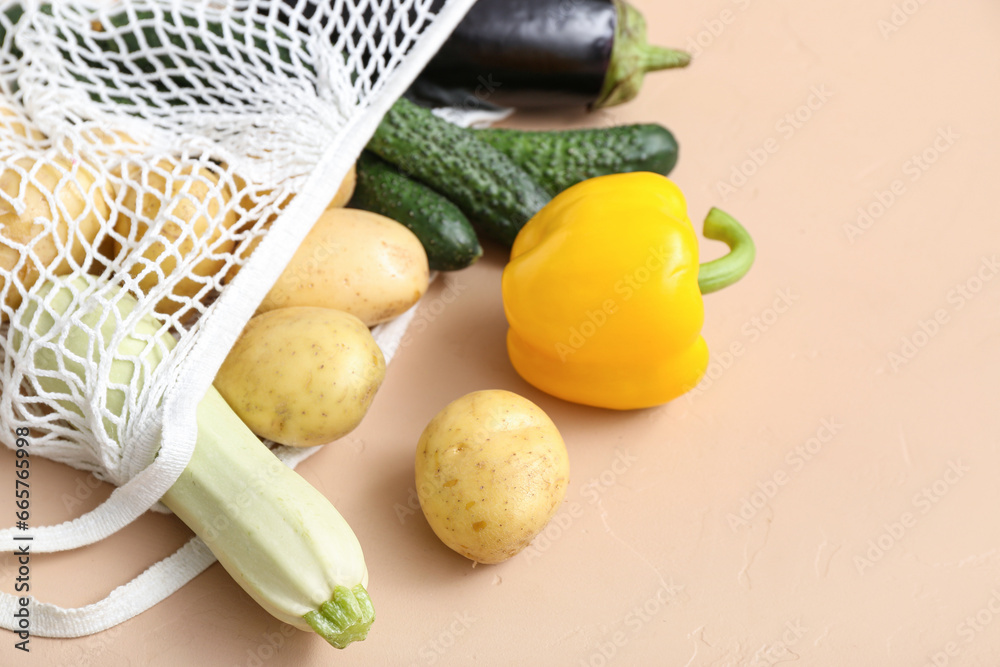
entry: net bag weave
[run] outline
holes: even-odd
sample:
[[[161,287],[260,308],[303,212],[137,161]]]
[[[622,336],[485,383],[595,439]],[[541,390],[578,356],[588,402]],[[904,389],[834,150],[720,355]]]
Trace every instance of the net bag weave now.
[[[0,439],[14,450],[18,431],[30,429],[30,453],[65,463],[117,486],[106,502],[74,520],[58,525],[0,530],[0,547],[16,552],[19,538],[30,533],[32,553],[74,549],[102,540],[153,508],[189,463],[196,437],[195,409],[236,338],[323,210],[388,108],[400,96],[472,4],[472,0],[186,1],[150,0],[35,3],[24,0],[0,5]],[[74,610],[31,600],[32,634],[75,638],[121,623],[164,599],[215,561],[199,538],[92,605]],[[373,331],[388,362],[409,320],[407,314]],[[15,595],[1,594],[0,625],[14,630]],[[276,447],[275,454],[292,467],[315,451]],[[99,348],[117,351],[114,355],[68,353]]]

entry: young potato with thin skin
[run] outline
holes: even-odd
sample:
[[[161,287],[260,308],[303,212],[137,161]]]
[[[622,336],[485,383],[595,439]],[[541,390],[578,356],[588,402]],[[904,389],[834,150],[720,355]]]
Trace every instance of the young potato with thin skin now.
[[[270,311],[251,318],[218,372],[213,384],[230,406],[256,435],[288,446],[309,447],[329,443],[351,432],[365,416],[385,375],[384,357],[368,328],[354,316],[335,310],[311,307],[297,307]]]
[[[20,158],[0,156],[0,268],[9,273],[22,262],[15,275],[25,292],[37,281],[42,271],[47,268],[57,275],[66,275],[74,269],[70,257],[76,265],[83,265],[89,246],[93,246],[103,224],[110,216],[109,195],[99,181],[98,171],[86,162],[72,162],[66,157],[44,158],[20,154]],[[22,293],[12,284],[3,302],[13,310],[22,302]],[[5,278],[0,274],[0,292],[5,288]],[[11,202],[25,206],[19,214]],[[20,248],[18,244],[31,247],[31,254]],[[23,184],[24,173],[28,175],[28,182]],[[61,255],[63,260],[52,266]]]
[[[357,181],[357,175],[356,164],[353,163],[334,197],[328,205],[328,208],[343,208],[348,204],[353,196]]]
[[[45,139],[45,135],[39,130],[22,118],[18,111],[6,102],[0,100],[0,131],[5,129],[22,139],[31,139],[35,141],[41,141]]]
[[[333,209],[344,208],[353,196],[357,180],[356,165],[352,165],[335,195],[326,208]],[[229,269],[225,277],[225,283],[231,282],[236,276],[263,239],[263,235],[256,235],[240,248],[237,249],[237,255],[240,259],[239,263],[234,263]],[[265,190],[254,196],[244,196],[242,207],[247,211],[252,211],[261,197],[269,197],[272,192]],[[293,200],[293,196],[287,196],[278,203],[277,207],[282,210]],[[246,184],[241,179],[237,178],[238,190],[243,190]],[[269,226],[274,220],[270,219],[265,222],[264,226]]]
[[[370,326],[391,320],[411,308],[426,292],[429,282],[429,268],[426,253],[419,239],[405,226],[384,216],[356,209],[328,209],[322,214],[261,304],[258,312],[294,306],[311,306],[331,308],[351,313]]]
[[[418,443],[415,464],[416,489],[423,513],[436,535],[452,550],[478,563],[495,564],[508,559],[523,550],[546,525],[564,499],[569,477],[568,455],[562,438],[552,421],[539,407],[519,395],[503,390],[485,390],[465,395],[448,405],[428,424]]]
[[[81,133],[84,139],[94,145],[101,152],[115,155],[126,156],[143,152],[149,147],[147,142],[138,140],[122,130],[110,129],[105,129],[98,127],[92,127],[86,129]]]
[[[164,158],[151,168],[145,168],[137,162],[128,161],[121,168],[122,183],[118,197],[122,207],[115,229],[125,242],[116,240],[114,254],[135,252],[152,229],[159,239],[144,249],[140,259],[131,266],[130,273],[139,280],[139,289],[148,294],[160,283],[160,277],[154,266],[167,278],[178,269],[179,259],[186,264],[196,259],[192,266],[180,270],[208,280],[225,267],[226,261],[222,256],[233,251],[236,242],[224,231],[237,225],[239,216],[228,204],[232,194],[229,185],[220,182],[219,174],[202,161]],[[175,313],[205,289],[205,281],[184,275],[175,285],[170,294],[159,300],[155,308],[157,312],[168,315]]]

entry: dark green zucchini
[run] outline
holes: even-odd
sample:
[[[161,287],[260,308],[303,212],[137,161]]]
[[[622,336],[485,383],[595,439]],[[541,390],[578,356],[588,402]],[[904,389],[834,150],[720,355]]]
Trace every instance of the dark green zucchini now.
[[[543,187],[556,194],[584,180],[599,176],[624,172],[649,171],[666,176],[674,169],[678,158],[678,144],[673,134],[666,128],[657,124],[635,124],[608,128],[556,131],[526,131],[507,129],[488,129],[474,131],[478,137],[503,152],[527,172]]]
[[[506,155],[481,139],[471,130],[461,128],[402,98],[396,102],[382,121],[368,145],[368,149],[399,168],[403,173],[432,187],[457,205],[487,236],[509,247],[524,224],[552,198],[533,178]]]
[[[368,151],[364,151],[357,164],[357,182],[353,198],[348,206],[374,212],[396,220],[410,229],[420,240],[426,251],[431,269],[442,271],[458,270],[468,267],[481,257],[483,252],[474,229],[466,216],[450,201],[430,188],[405,176],[399,170]]]

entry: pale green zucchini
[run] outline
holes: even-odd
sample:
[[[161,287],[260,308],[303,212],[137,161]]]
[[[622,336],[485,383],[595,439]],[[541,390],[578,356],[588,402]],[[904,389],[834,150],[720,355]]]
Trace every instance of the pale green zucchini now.
[[[304,630],[312,629],[338,649],[365,638],[375,615],[366,587],[368,575],[362,549],[351,528],[325,496],[294,471],[282,464],[236,415],[217,391],[210,387],[197,409],[198,439],[189,465],[163,498],[163,503],[205,541],[222,565],[254,600],[278,619]],[[40,346],[30,360],[37,370],[55,372],[62,366],[78,377],[81,388],[88,385],[87,368],[95,368],[100,359],[112,354],[109,375],[110,383],[128,385],[137,370],[144,375],[137,380],[140,390],[147,383],[146,370],[128,359],[143,358],[152,372],[175,343],[156,318],[145,316],[114,350],[110,349],[118,319],[111,313],[103,319],[100,307],[79,312],[81,324],[71,324],[59,350]],[[38,313],[38,300],[27,299],[14,319],[35,336],[43,336],[72,309],[75,299],[100,281],[85,276],[44,285],[37,295],[45,307]],[[107,409],[119,417],[129,419],[123,391],[109,388],[106,398]],[[111,296],[123,322],[138,302],[122,288]],[[65,381],[41,375],[38,383],[45,392],[70,396],[74,395]],[[27,338],[14,329],[13,346],[21,354],[27,354]],[[120,438],[113,420],[105,419],[102,425],[109,438]],[[57,401],[68,409],[83,414],[71,397]],[[86,367],[71,356],[90,360]],[[90,332],[100,332],[92,342]],[[150,341],[156,335],[161,346]]]

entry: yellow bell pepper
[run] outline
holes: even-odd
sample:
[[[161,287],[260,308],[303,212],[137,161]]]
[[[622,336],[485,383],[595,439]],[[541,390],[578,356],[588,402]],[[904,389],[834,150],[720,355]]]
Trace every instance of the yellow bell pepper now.
[[[708,349],[701,332],[704,319],[702,295],[729,285],[745,275],[754,261],[755,249],[749,234],[735,219],[715,208],[705,220],[704,235],[725,242],[732,249],[726,257],[698,266],[698,238],[687,213],[685,199],[673,181],[656,174],[642,172],[604,176],[581,183],[561,193],[524,226],[516,238],[502,281],[504,307],[509,325],[507,344],[512,365],[525,380],[547,393],[572,402],[613,409],[632,409],[662,405],[692,388],[700,381],[708,366]]]

